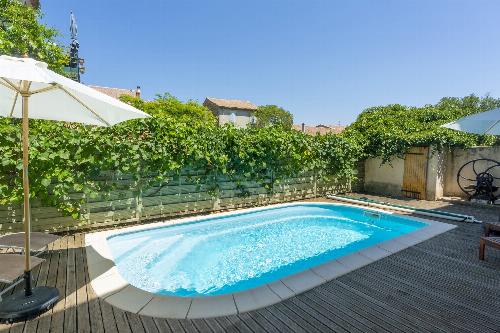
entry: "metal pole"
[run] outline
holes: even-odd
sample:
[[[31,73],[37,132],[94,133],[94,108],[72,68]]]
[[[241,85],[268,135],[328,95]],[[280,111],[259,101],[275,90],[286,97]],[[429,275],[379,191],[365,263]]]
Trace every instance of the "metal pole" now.
[[[25,247],[25,270],[24,268],[25,290],[26,296],[30,296],[32,292],[31,289],[31,273],[30,242],[31,220],[29,196],[29,177],[28,173],[29,157],[29,129],[28,106],[28,102],[29,94],[23,91],[22,96],[22,135],[23,157],[23,179],[24,201],[24,225]],[[28,83],[24,82],[26,91],[29,89]]]

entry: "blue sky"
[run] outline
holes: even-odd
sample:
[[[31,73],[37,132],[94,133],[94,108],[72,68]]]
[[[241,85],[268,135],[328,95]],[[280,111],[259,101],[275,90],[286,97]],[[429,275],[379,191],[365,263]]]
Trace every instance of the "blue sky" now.
[[[82,79],[84,83],[107,86],[133,88],[140,84],[144,97],[151,98],[158,93],[168,92],[183,100],[190,99],[201,101],[207,96],[250,100],[257,104],[278,104],[293,113],[296,123],[319,124],[349,124],[365,107],[397,103],[417,106],[435,102],[444,96],[463,96],[469,94],[500,96],[500,0],[384,0],[332,1],[257,0],[247,1],[229,0],[193,1],[41,0],[44,22],[62,31],[61,41],[69,44],[69,12],[75,12],[79,28],[80,54],[86,61],[87,72]]]

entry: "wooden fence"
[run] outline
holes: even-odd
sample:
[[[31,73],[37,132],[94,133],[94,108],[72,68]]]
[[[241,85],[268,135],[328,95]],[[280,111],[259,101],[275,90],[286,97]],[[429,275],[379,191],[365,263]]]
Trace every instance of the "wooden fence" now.
[[[321,196],[328,192],[336,193],[350,191],[350,183],[344,181],[340,182],[319,180],[312,172],[282,181],[273,187],[273,191],[269,191],[260,183],[253,181],[241,181],[246,194],[244,196],[236,183],[224,177],[217,177],[218,191],[210,190],[202,173],[191,170],[184,170],[179,174],[168,177],[161,183],[157,183],[142,189],[132,177],[121,177],[117,179],[111,174],[103,176],[99,181],[112,182],[117,186],[108,194],[101,194],[94,198],[85,198],[86,203],[81,206],[81,216],[77,221],[69,216],[65,216],[54,207],[46,207],[36,200],[32,200],[32,231],[59,231],[78,230],[101,227],[126,223],[138,223],[152,219],[166,218],[181,215],[213,212],[223,210],[299,200]],[[22,230],[22,206],[0,206],[0,233]],[[82,197],[83,193],[72,193],[71,197]]]

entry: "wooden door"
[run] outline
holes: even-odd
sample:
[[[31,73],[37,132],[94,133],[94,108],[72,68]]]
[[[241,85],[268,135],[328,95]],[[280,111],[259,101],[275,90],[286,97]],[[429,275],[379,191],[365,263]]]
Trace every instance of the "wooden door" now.
[[[404,170],[403,179],[402,194],[407,197],[419,199],[425,199],[426,195],[427,165],[429,147],[411,147],[404,156]]]

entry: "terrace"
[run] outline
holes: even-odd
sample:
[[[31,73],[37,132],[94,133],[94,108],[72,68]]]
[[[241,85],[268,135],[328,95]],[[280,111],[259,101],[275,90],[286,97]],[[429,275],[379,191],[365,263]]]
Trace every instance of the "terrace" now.
[[[90,284],[87,269],[83,233],[67,234],[52,246],[45,257],[46,261],[34,270],[35,285],[56,286],[63,297],[52,310],[35,319],[10,325],[0,324],[0,332],[11,332],[211,332],[372,332],[498,332],[500,327],[498,311],[500,307],[500,251],[489,249],[485,261],[478,261],[478,246],[483,227],[479,224],[456,222],[457,228],[344,275],[311,290],[266,308],[232,316],[190,320],[179,320],[152,318],[122,311],[96,296]],[[421,208],[436,209],[471,215],[482,221],[497,220],[499,211],[498,207],[483,207],[437,201],[402,200],[370,197]]]

